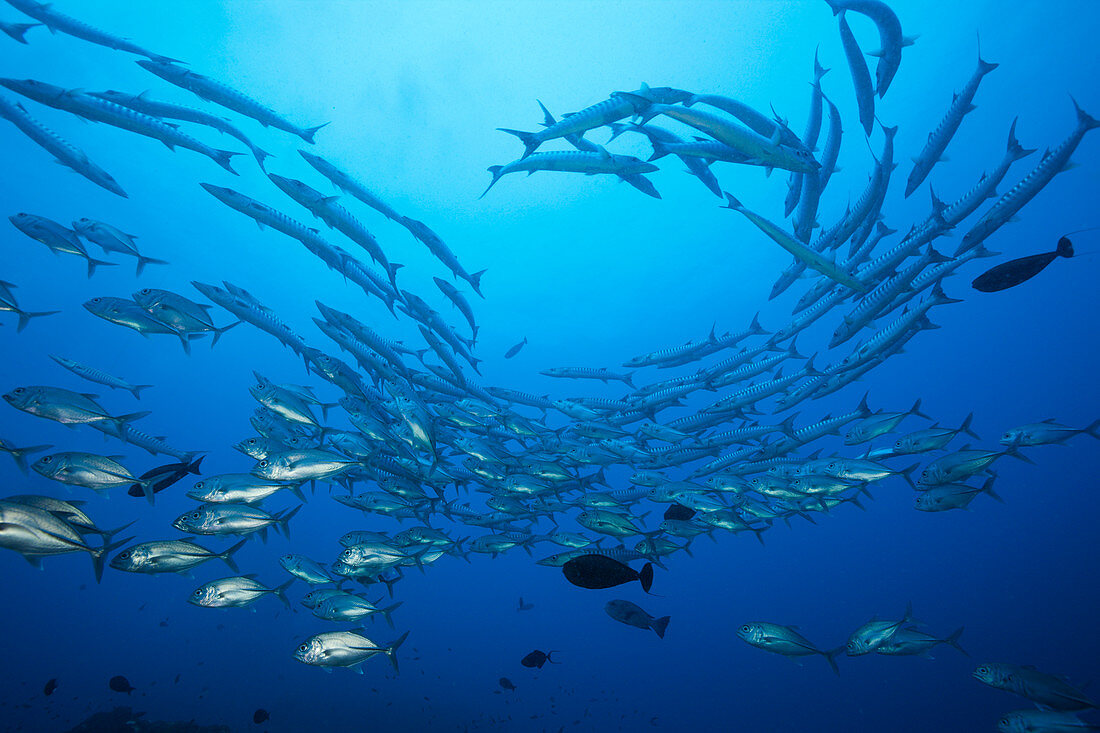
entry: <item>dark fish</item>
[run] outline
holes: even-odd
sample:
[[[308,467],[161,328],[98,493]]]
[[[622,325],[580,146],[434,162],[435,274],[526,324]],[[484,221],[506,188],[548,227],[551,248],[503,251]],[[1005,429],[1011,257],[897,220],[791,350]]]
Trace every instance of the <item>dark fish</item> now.
[[[1002,263],[992,268],[975,279],[972,283],[973,288],[982,292],[997,292],[1020,284],[1038,274],[1059,256],[1069,258],[1074,255],[1073,245],[1067,237],[1062,237],[1058,242],[1056,251],[1029,256]]]
[[[114,676],[109,681],[109,685],[110,689],[116,692],[122,692],[129,694],[135,689],[124,676]]]
[[[257,709],[253,716],[253,722],[256,724],[260,724],[270,719],[269,712],[264,709]]]
[[[552,660],[551,655],[557,650],[553,650],[545,653],[539,650],[534,650],[525,656],[521,661],[522,665],[529,668],[542,668],[546,662],[558,664]]]
[[[526,611],[534,609],[534,604],[530,603],[525,603],[522,596],[521,598],[520,596],[517,611]]]
[[[190,463],[185,462],[169,464],[154,468],[138,477],[143,480],[156,479],[154,483],[150,484],[154,494],[162,491],[180,480],[189,474],[200,474],[200,466],[205,456],[201,456]],[[136,497],[146,497],[141,484],[133,484],[128,491],[128,495]]]
[[[514,691],[517,689],[512,682],[507,678],[503,677],[498,681],[501,687],[506,690]]]
[[[45,696],[49,696],[58,688],[58,683],[56,678],[51,678],[45,685],[43,689],[43,693]]]
[[[628,566],[609,557],[597,554],[586,554],[568,561],[562,566],[563,573],[569,582],[579,587],[591,589],[606,589],[637,580],[641,582],[643,589],[648,593],[652,585],[653,575],[652,565],[647,562],[639,573]]]
[[[527,339],[525,336],[522,341],[509,348],[507,352],[505,353],[504,358],[509,359],[515,356],[521,350],[523,346],[527,344]]]
[[[642,608],[631,602],[623,600],[612,600],[606,604],[605,611],[611,618],[621,623],[643,629],[652,629],[660,638],[664,638],[665,631],[670,621],[670,616],[658,618],[652,617]]]
[[[674,503],[669,506],[664,513],[663,517],[667,520],[671,519],[685,521],[692,519],[696,515],[696,511],[690,508]]]

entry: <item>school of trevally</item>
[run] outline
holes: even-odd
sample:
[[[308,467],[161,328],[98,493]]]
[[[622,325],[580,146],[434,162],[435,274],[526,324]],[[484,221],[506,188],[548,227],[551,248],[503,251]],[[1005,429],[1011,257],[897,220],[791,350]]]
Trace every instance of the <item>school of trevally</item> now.
[[[1100,409],[1096,279],[1100,260],[1100,6],[1092,2],[857,0],[498,2],[7,0],[0,2],[0,187],[0,563],[4,602],[0,731],[833,731],[1063,733],[1100,730],[1097,539]]]

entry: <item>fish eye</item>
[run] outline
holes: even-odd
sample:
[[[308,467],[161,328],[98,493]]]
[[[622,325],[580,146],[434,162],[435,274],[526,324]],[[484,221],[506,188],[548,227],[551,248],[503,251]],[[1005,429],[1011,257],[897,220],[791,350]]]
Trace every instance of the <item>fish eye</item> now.
[[[202,592],[202,590],[200,589],[196,589],[193,594],[193,595],[197,597],[201,596]]]
[[[195,512],[190,516],[194,519],[198,519],[200,518],[200,514],[199,512]]]
[[[204,483],[203,481],[199,481],[194,485],[194,489],[198,489],[200,490],[204,487]]]
[[[264,460],[262,461],[260,461],[259,466],[262,468],[267,466],[268,465],[268,461]]]
[[[744,625],[741,627],[741,631],[746,633],[750,631],[750,626],[748,625]]]
[[[127,550],[120,553],[118,557],[123,558],[127,558],[130,556],[130,552],[131,551]]]
[[[307,649],[307,645],[303,644],[298,647],[300,652],[305,652]]]
[[[151,290],[147,288],[140,290],[140,293],[144,295],[148,295],[151,291]]]
[[[16,388],[14,391],[15,394],[19,394],[24,393],[25,389],[21,387],[20,388]]]
[[[41,459],[43,463],[49,464],[52,460],[52,456],[48,456]]]

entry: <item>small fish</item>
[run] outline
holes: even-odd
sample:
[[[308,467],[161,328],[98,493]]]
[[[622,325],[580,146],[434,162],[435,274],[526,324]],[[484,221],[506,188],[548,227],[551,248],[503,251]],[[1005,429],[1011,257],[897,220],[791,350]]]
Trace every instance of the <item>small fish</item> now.
[[[95,368],[89,367],[72,360],[54,355],[50,355],[51,359],[83,379],[106,386],[112,389],[121,389],[131,392],[135,399],[140,399],[140,392],[153,386],[144,384],[134,385],[126,381]]]
[[[45,685],[43,689],[43,693],[46,697],[52,695],[54,691],[58,688],[58,682],[56,678],[51,678]]]
[[[148,470],[138,478],[139,483],[132,484],[127,492],[129,496],[141,497],[146,495],[143,486],[150,486],[154,494],[160,492],[173,485],[180,480],[190,474],[200,475],[200,467],[205,456],[199,456],[196,460],[164,465]]]
[[[552,650],[548,652],[543,652],[540,650],[535,650],[525,655],[521,660],[521,665],[530,668],[542,668],[547,661],[552,664],[556,664],[551,655],[557,650]]]
[[[965,655],[969,656],[959,643],[959,639],[965,628],[961,627],[946,638],[941,639],[913,628],[904,628],[900,630],[887,642],[881,645],[875,650],[877,654],[892,656],[911,656],[915,655],[931,658],[929,653],[936,645],[945,644],[951,646]]]
[[[881,620],[873,619],[859,628],[851,634],[844,650],[848,656],[861,656],[877,650],[881,646],[891,641],[896,633],[905,626],[913,622],[912,613],[912,605],[909,604],[902,619],[898,621]]]
[[[120,675],[112,677],[109,681],[109,687],[112,691],[130,694],[136,689],[129,682],[126,677]]]
[[[294,653],[294,657],[305,664],[327,668],[336,667],[352,667],[357,673],[363,674],[358,665],[379,654],[385,654],[389,659],[395,672],[399,672],[396,652],[409,636],[407,632],[389,645],[378,645],[363,634],[363,628],[349,631],[327,632],[315,635],[299,645]]]
[[[841,647],[826,651],[819,649],[801,635],[796,627],[764,622],[755,622],[742,625],[736,632],[740,638],[755,647],[791,658],[795,658],[818,654],[824,656],[832,669],[839,677],[839,669],[834,658],[845,649]]]
[[[634,603],[623,600],[611,600],[605,606],[605,612],[613,619],[621,623],[643,629],[652,629],[662,640],[670,620],[670,616],[658,618],[653,617]]]
[[[528,339],[525,336],[522,341],[514,345],[508,349],[504,356],[505,359],[510,359],[516,356],[523,347],[525,345],[528,343]]]
[[[1058,242],[1055,251],[1016,259],[997,265],[973,280],[972,287],[981,292],[997,292],[1020,284],[1032,278],[1044,269],[1052,262],[1059,257],[1071,258],[1074,254],[1073,245],[1067,237],[1061,237]]]
[[[271,718],[267,710],[260,708],[255,711],[253,715],[253,722],[256,724],[260,724],[265,722]]]
[[[499,679],[499,684],[501,688],[506,690],[513,691],[517,689],[515,686],[508,678],[503,677]]]
[[[1100,439],[1100,420],[1095,421],[1086,427],[1078,429],[1060,425],[1051,418],[1042,422],[1022,426],[1006,431],[1000,439],[1000,444],[1008,446],[1031,446],[1055,444],[1059,444],[1077,435],[1084,434]]]
[[[1094,725],[1083,721],[1074,714],[1065,712],[1028,709],[1010,712],[1002,716],[998,722],[997,729],[1000,733],[1080,733],[1086,731],[1100,731],[1100,725]]]
[[[531,610],[535,607],[533,603],[525,603],[523,597],[520,597],[518,602],[517,611],[518,612]]]
[[[195,605],[208,608],[245,607],[268,594],[275,596],[289,609],[291,605],[285,594],[286,589],[294,582],[293,578],[274,588],[268,588],[259,583],[251,573],[245,575],[225,578],[207,583],[195,590],[187,601]]]

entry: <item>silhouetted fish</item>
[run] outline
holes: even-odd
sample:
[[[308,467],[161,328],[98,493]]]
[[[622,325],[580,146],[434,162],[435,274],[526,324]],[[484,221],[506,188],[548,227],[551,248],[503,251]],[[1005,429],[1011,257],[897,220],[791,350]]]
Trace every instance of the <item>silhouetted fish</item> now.
[[[50,696],[58,687],[58,683],[56,678],[51,678],[45,685],[42,693],[46,696]]]
[[[525,337],[522,341],[509,348],[505,354],[503,358],[510,359],[517,355],[523,346],[527,344],[527,338]]]
[[[546,662],[556,664],[551,657],[555,650],[545,653],[540,650],[534,650],[525,656],[521,661],[522,665],[529,668],[542,668]]]
[[[603,555],[595,554],[586,554],[570,560],[562,566],[563,573],[569,582],[582,588],[595,589],[603,589],[613,587],[636,580],[640,581],[644,590],[648,592],[652,585],[653,575],[652,565],[648,562],[639,573],[626,565]]]
[[[200,467],[204,456],[200,456],[191,463],[185,462],[168,464],[149,470],[139,478],[143,480],[156,479],[151,485],[154,494],[162,491],[180,480],[189,474],[200,474]],[[133,484],[128,491],[128,495],[138,497],[146,496],[141,484]]]
[[[1073,245],[1067,237],[1061,237],[1055,251],[1016,259],[997,265],[981,275],[972,282],[974,289],[983,292],[995,292],[1019,285],[1038,274],[1059,256],[1069,258],[1074,255]]]
[[[120,675],[112,677],[109,681],[109,685],[110,689],[116,692],[124,692],[129,695],[136,688],[132,687],[126,677]]]
[[[498,681],[501,687],[506,690],[514,691],[517,689],[512,682],[507,678],[503,677]]]
[[[256,724],[260,724],[268,720],[269,720],[270,716],[267,710],[261,708],[256,710],[253,716],[253,722]]]
[[[671,519],[685,521],[692,519],[695,515],[696,511],[690,508],[674,503],[669,506],[664,513],[663,518],[667,520]]]

